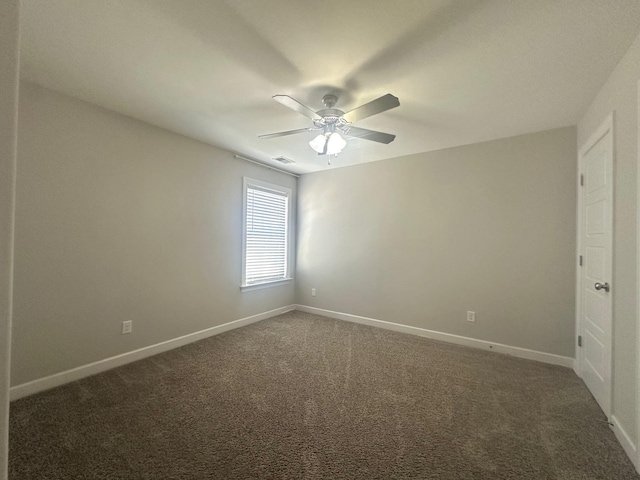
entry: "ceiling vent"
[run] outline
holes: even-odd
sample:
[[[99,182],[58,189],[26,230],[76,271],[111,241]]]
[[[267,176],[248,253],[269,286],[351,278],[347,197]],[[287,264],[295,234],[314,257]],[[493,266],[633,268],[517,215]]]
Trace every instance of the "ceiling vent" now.
[[[295,161],[287,158],[285,157],[276,157],[278,158],[274,158],[274,160],[279,162],[283,164],[288,164],[295,163]]]

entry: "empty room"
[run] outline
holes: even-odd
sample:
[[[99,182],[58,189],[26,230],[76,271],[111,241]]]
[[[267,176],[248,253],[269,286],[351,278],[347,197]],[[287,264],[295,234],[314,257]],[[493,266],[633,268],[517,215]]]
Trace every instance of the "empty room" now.
[[[267,0],[2,0],[0,14],[0,480],[139,479],[495,479],[640,480],[639,154],[640,0]]]

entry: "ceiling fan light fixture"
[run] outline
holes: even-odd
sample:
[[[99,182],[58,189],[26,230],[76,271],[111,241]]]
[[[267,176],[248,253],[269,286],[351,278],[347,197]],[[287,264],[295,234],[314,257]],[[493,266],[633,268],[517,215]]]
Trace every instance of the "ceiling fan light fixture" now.
[[[334,132],[327,134],[320,134],[308,143],[314,151],[321,155],[336,155],[342,152],[347,143],[338,133]]]
[[[287,95],[276,95],[272,98],[285,106],[305,116],[313,121],[313,127],[303,128],[258,136],[262,138],[271,138],[284,136],[316,130],[322,130],[322,132],[309,142],[310,147],[320,155],[335,156],[342,152],[348,141],[335,131],[338,130],[345,135],[385,144],[390,143],[395,139],[395,135],[385,133],[352,126],[354,122],[383,112],[400,105],[398,98],[389,93],[345,113],[341,110],[333,108],[338,100],[337,96],[333,94],[328,94],[323,97],[323,102],[326,108],[317,112]]]

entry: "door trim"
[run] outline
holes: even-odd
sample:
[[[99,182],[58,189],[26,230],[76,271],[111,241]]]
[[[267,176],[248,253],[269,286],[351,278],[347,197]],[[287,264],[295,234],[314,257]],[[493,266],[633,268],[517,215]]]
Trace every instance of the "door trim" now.
[[[583,334],[582,323],[582,268],[579,261],[579,256],[582,251],[582,230],[584,226],[582,221],[583,193],[581,186],[581,175],[583,171],[583,159],[587,152],[601,139],[610,132],[612,136],[611,168],[614,169],[615,157],[615,145],[614,112],[611,112],[583,144],[579,149],[577,161],[578,165],[577,186],[577,198],[576,263],[576,321],[575,356],[576,360],[574,369],[577,375],[582,379],[582,358],[578,341],[578,336]],[[615,172],[612,172],[612,182],[610,188],[610,212],[611,223],[613,223],[613,200],[615,177]],[[609,383],[608,390],[610,409],[612,411],[612,390],[613,382],[612,375],[609,375]],[[609,368],[613,372],[613,336],[611,336],[609,349],[611,357]],[[612,242],[610,255],[608,259],[613,269],[613,240]],[[609,313],[613,323],[613,301]],[[612,412],[604,412],[609,419]],[[609,282],[613,283],[611,278]]]
[[[11,328],[12,323],[13,257],[15,214],[15,201],[17,158],[19,78],[20,64],[20,0],[12,0],[0,3],[0,25],[2,41],[0,56],[3,61],[3,68],[0,74],[0,104],[2,108],[0,115],[0,269],[0,480],[6,480],[8,475],[9,431],[9,407]]]
[[[636,255],[637,259],[637,279],[636,288],[638,293],[636,311],[637,315],[636,340],[636,357],[637,361],[636,374],[636,388],[637,386],[636,401],[637,408],[636,417],[636,425],[637,429],[636,444],[636,449],[637,457],[635,461],[636,471],[640,474],[640,234],[638,233],[640,229],[640,124],[637,125],[638,145],[638,153],[637,157],[638,163],[637,191],[638,195],[638,208],[636,216],[636,231],[638,238],[638,242]],[[638,82],[638,114],[637,119],[640,119],[640,79]]]

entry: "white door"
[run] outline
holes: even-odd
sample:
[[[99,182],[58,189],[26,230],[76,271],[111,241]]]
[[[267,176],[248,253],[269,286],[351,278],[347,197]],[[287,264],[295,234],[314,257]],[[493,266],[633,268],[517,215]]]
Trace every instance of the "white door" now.
[[[580,213],[579,231],[581,262],[579,296],[580,345],[579,350],[581,376],[608,418],[611,406],[612,308],[612,265],[612,209],[613,183],[613,124],[611,116],[589,140],[580,151],[581,182],[580,193]]]

